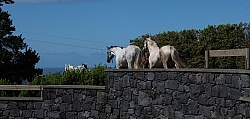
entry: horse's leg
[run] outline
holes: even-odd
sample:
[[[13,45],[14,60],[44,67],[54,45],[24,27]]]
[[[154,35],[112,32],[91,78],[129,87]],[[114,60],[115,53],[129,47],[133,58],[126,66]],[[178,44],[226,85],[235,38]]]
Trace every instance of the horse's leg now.
[[[160,58],[161,58],[164,69],[168,69],[167,63],[168,57],[169,59],[169,54],[164,54],[164,53],[161,48],[159,52],[160,54]]]
[[[152,69],[154,64],[153,63],[149,57],[149,69]]]
[[[135,61],[134,62],[134,69],[139,69],[141,61],[141,54],[138,54],[136,57]]]
[[[119,66],[120,63],[118,59],[116,57],[116,69],[120,69],[120,64]]]
[[[120,69],[120,67],[118,63],[116,63],[116,69]]]
[[[130,61],[126,63],[128,63],[128,69],[132,69],[132,62]]]

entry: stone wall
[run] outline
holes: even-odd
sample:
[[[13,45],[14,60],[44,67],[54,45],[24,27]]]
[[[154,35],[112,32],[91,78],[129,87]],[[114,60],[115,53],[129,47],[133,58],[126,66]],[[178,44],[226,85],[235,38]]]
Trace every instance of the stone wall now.
[[[104,85],[99,87],[97,86],[90,87],[92,86],[78,86],[44,86],[43,93],[43,100],[39,101],[32,100],[32,98],[29,100],[23,100],[0,101],[0,119],[43,119],[81,119],[88,118],[97,119],[103,117],[103,108],[106,102],[105,89]]]
[[[172,70],[137,70],[132,71],[112,70],[107,70],[108,78],[107,82],[108,96],[108,100],[105,111],[109,114],[108,117],[113,119],[117,118],[132,119],[168,119],[166,118],[175,119],[209,119],[213,118],[220,119],[224,118],[231,119],[229,118],[238,119],[245,119],[250,118],[250,83],[249,76],[250,72],[247,70],[227,70],[205,69],[184,69],[176,70],[172,69]]]
[[[209,119],[213,118],[218,119],[226,118],[239,119],[245,119],[250,118],[250,87],[249,70],[236,70],[200,69],[168,69],[170,70],[157,69],[149,70],[145,69],[143,70],[106,70],[107,77],[106,86],[43,86],[43,94],[42,100],[0,100],[0,119],[24,119],[28,118],[37,119],[116,119],[198,119]]]

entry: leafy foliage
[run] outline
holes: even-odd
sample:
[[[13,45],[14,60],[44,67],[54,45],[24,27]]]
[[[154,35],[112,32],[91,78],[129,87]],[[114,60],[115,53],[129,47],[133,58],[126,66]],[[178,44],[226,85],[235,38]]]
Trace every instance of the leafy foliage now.
[[[105,74],[104,70],[108,68],[106,65],[102,65],[100,64],[91,69],[83,71],[85,72],[80,73],[72,71],[67,71],[62,74],[61,72],[58,72],[42,76],[43,77],[36,77],[31,83],[31,85],[104,85],[105,83],[106,74]]]
[[[14,0],[0,0],[0,6],[4,5],[2,3],[4,2],[6,4],[13,4],[14,2]]]
[[[0,7],[0,78],[10,80],[10,82],[14,83],[21,84],[22,80],[26,80],[30,81],[33,80],[34,76],[39,75],[42,73],[41,69],[37,69],[35,68],[35,64],[40,60],[40,56],[38,56],[38,53],[30,48],[25,42],[24,44],[24,38],[22,38],[22,35],[16,36],[11,34],[15,31],[15,27],[13,26],[12,25],[12,20],[8,17],[10,17],[10,13],[3,11]],[[1,0],[0,3],[5,2],[3,3],[10,4],[14,3],[14,1],[10,0]]]
[[[171,31],[160,33],[150,37],[157,42],[159,47],[166,45],[171,45],[176,47],[180,54],[181,59],[182,58],[189,68],[204,68],[205,52],[207,50],[217,50],[234,49],[249,48],[250,44],[250,24],[244,23],[237,24],[224,24],[216,26],[217,25],[210,25],[202,30],[197,30],[193,29],[189,30]],[[210,64],[211,68],[229,68],[233,69],[238,68],[244,69],[245,65],[245,57],[220,57],[218,58],[210,58]],[[147,34],[129,41],[131,44],[139,46],[141,49],[143,46],[143,40],[150,35]]]

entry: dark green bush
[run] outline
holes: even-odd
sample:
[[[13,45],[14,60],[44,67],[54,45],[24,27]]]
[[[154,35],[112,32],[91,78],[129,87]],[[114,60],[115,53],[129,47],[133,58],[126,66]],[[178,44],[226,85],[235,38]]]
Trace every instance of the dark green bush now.
[[[31,85],[104,85],[105,83],[106,74],[105,74],[104,70],[108,68],[107,65],[102,65],[100,64],[91,69],[88,69],[83,72],[67,71],[62,73],[60,72],[53,73],[46,75],[38,77],[34,77],[36,78],[31,82]]]

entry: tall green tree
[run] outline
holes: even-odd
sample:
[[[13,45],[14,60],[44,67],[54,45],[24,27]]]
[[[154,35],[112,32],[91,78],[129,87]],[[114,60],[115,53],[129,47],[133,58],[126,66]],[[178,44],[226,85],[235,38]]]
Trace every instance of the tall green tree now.
[[[21,84],[22,80],[25,80],[32,81],[33,78],[34,80],[34,76],[42,74],[42,73],[41,69],[37,69],[36,70],[35,65],[40,59],[40,57],[36,51],[31,49],[25,42],[24,44],[24,38],[22,38],[22,35],[17,36],[13,35],[14,30],[15,32],[15,28],[16,27],[12,26],[12,20],[10,19],[10,15],[8,12],[4,11],[0,8],[0,79],[3,79],[8,80],[12,83],[14,83]],[[0,4],[3,5],[3,3],[10,4],[14,3],[14,1],[10,0],[0,0]]]
[[[1,3],[9,4],[13,4],[14,2],[14,0],[0,0],[0,6],[4,5]]]
[[[205,54],[204,56],[206,50],[218,50],[233,49],[250,48],[250,23],[240,23],[238,24],[222,24],[217,26],[215,25],[209,25],[208,27],[201,30],[196,30],[196,29],[176,31],[169,31],[161,33],[151,36],[153,40],[155,40],[159,47],[166,45],[171,45],[175,47],[178,51],[181,57],[189,68],[204,68],[204,62]],[[212,58],[209,61],[211,69],[212,68],[235,69],[239,68],[244,69],[245,67],[245,57],[219,57],[217,58]],[[131,44],[139,46],[142,48],[143,41],[146,35],[141,35],[143,36],[130,41]]]

